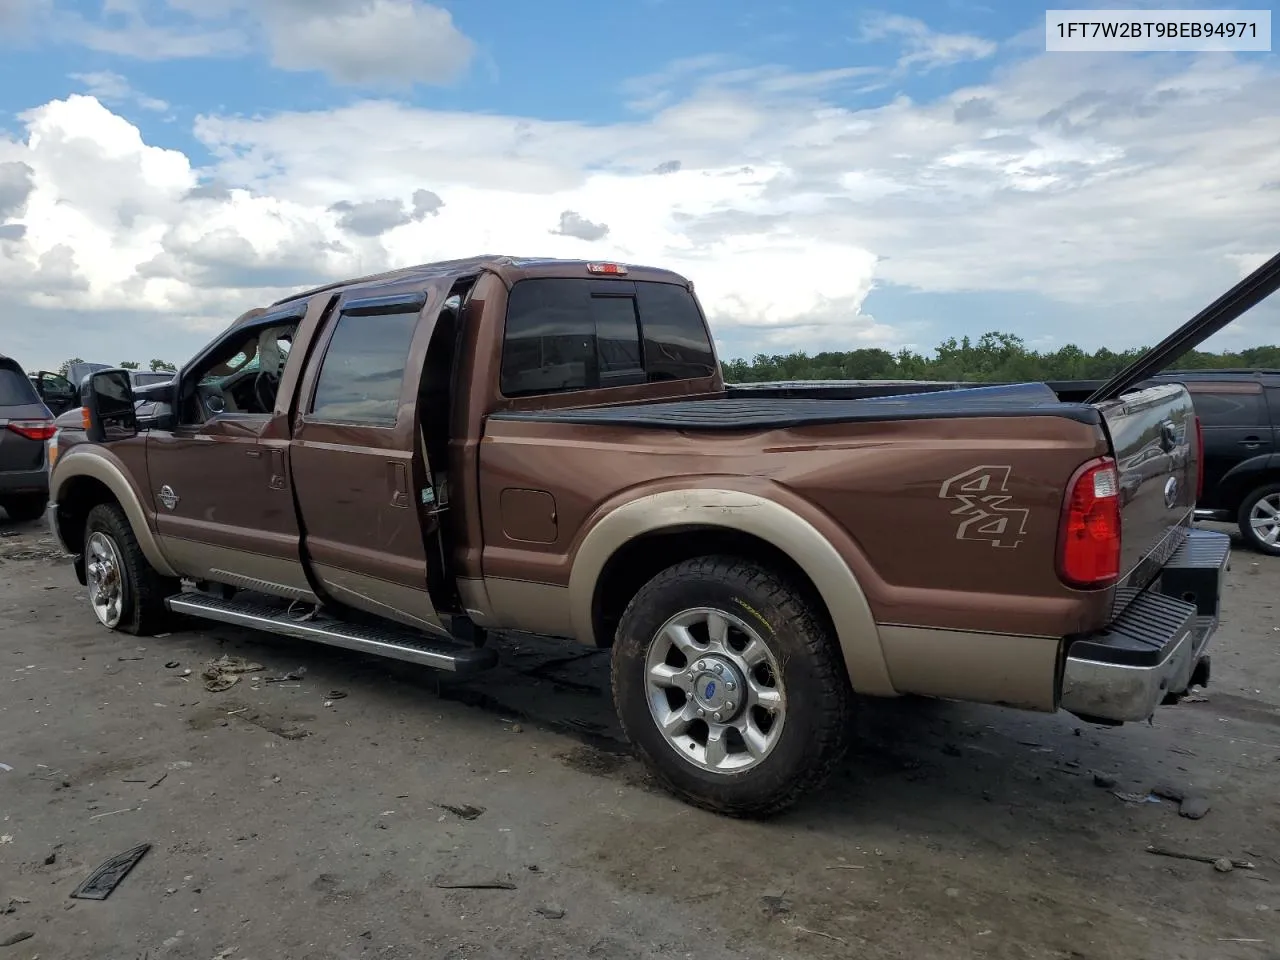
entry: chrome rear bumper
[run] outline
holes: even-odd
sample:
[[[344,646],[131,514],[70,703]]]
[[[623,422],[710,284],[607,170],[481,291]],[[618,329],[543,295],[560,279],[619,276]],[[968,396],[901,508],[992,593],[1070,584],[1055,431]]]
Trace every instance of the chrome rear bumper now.
[[[1132,603],[1104,632],[1072,641],[1064,663],[1060,707],[1085,719],[1118,722],[1146,720],[1165,699],[1186,691],[1200,662],[1206,659],[1208,645],[1218,625],[1224,574],[1230,563],[1230,537],[1213,531],[1193,530],[1162,571],[1158,581]]]

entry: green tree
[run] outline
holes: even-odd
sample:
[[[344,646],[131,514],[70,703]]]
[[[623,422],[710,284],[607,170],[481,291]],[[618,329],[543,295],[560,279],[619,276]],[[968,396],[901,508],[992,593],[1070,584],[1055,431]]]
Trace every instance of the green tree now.
[[[1047,353],[1030,350],[1019,336],[1001,331],[989,331],[977,339],[951,337],[938,344],[930,358],[904,348],[895,353],[874,349],[861,349],[847,352],[827,351],[810,356],[802,352],[774,355],[756,354],[752,359],[730,359],[721,364],[727,382],[744,383],[778,380],[863,379],[939,380],[969,382],[1014,382],[1066,380],[1095,380],[1109,378],[1146,351],[1144,346],[1117,353],[1104,347],[1089,354],[1073,343]],[[1174,365],[1181,369],[1263,368],[1280,369],[1280,346],[1256,346],[1234,353],[1189,352]]]
[[[153,372],[165,371],[172,372],[176,372],[177,368],[173,363],[158,359],[152,359],[150,362],[150,370]]]
[[[119,364],[120,368],[128,370],[135,370],[139,369],[140,365],[137,361],[124,361]]]
[[[58,371],[61,376],[66,377],[68,374],[70,367],[75,364],[85,363],[80,357],[76,357],[64,361],[60,366]]]

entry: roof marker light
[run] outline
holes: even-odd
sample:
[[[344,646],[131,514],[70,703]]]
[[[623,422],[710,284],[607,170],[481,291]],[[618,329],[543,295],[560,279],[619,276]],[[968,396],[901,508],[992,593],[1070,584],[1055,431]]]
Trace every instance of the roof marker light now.
[[[619,275],[619,276],[626,275],[628,271],[625,266],[615,263],[588,263],[586,267],[587,271],[594,274]]]

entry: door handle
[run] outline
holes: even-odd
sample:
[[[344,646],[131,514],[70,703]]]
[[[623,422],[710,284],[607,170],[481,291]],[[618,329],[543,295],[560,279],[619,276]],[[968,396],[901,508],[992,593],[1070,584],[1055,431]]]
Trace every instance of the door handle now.
[[[281,490],[285,488],[285,459],[283,450],[276,449],[271,451],[270,461],[271,461],[271,475],[268,486],[272,489]]]
[[[388,461],[386,465],[391,507],[404,508],[409,508],[408,485],[408,471],[405,463],[396,461]]]
[[[251,448],[246,451],[246,455],[251,458],[260,459],[262,454],[260,450]]]
[[[1243,446],[1250,449],[1257,448],[1260,444],[1260,438],[1256,436],[1248,436],[1238,442]]]

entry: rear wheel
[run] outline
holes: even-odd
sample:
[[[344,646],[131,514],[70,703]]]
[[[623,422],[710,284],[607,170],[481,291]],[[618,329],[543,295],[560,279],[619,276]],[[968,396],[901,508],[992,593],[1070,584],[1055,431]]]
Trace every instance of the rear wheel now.
[[[178,583],[157,573],[145,558],[123,510],[113,502],[94,506],[87,518],[85,532],[85,570],[89,601],[95,616],[101,624],[109,629],[137,635],[154,633],[164,628],[168,619],[164,599],[178,590]]]
[[[1241,505],[1238,514],[1238,522],[1245,544],[1262,553],[1280,556],[1280,484],[1270,484],[1256,489],[1249,494]]]
[[[852,696],[831,635],[813,605],[796,587],[765,567],[733,557],[703,557],[674,565],[644,585],[623,613],[613,651],[613,691],[622,727],[658,779],[671,791],[693,805],[736,816],[767,816],[780,812],[823,783],[847,750]]]
[[[44,494],[25,494],[6,497],[0,501],[0,505],[4,510],[10,520],[14,522],[28,522],[36,520],[42,517],[48,502],[48,497]]]

